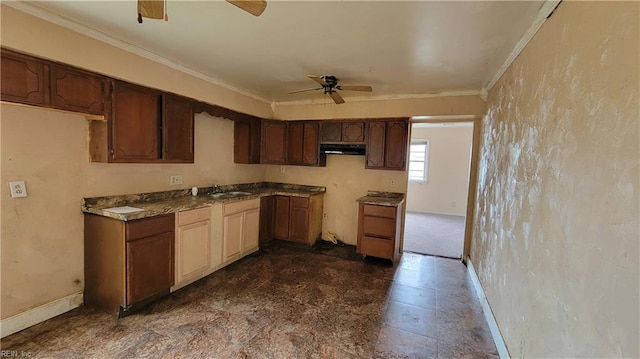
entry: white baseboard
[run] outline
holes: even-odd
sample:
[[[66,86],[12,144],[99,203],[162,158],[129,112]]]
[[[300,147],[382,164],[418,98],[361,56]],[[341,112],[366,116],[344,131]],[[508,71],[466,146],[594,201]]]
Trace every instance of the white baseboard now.
[[[482,307],[484,315],[489,327],[499,355],[501,359],[510,359],[509,353],[489,304],[486,298],[485,294],[470,258],[467,258],[467,267],[478,297]]]
[[[7,318],[0,321],[0,337],[5,337],[39,323],[57,316],[82,305],[83,303],[83,292],[80,291],[75,293],[37,307]]]

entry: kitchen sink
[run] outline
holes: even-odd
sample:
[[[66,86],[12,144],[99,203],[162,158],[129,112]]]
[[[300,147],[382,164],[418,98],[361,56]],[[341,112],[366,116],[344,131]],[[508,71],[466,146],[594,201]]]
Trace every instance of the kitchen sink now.
[[[215,199],[219,199],[232,198],[250,195],[252,194],[248,192],[236,191],[231,191],[229,192],[224,192],[211,194],[210,196]]]

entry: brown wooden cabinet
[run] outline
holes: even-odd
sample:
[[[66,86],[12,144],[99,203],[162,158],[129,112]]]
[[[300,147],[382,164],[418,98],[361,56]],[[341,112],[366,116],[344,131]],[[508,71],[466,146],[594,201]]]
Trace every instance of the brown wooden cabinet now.
[[[290,222],[290,232],[289,239],[292,241],[305,243],[308,242],[309,222],[309,198],[291,197]]]
[[[104,108],[107,82],[104,77],[84,71],[57,64],[51,64],[50,68],[51,74],[51,105],[56,108],[71,111],[100,115],[104,114]]]
[[[365,140],[365,126],[364,122],[343,122],[342,125],[342,141],[348,143],[363,143]]]
[[[268,164],[287,164],[287,122],[274,120],[263,120],[262,124],[261,149],[261,163]]]
[[[175,227],[174,214],[160,216],[126,222],[106,217],[87,214],[85,220],[85,304],[93,305],[124,314],[136,306],[154,298],[168,293],[174,282],[174,231]]]
[[[268,196],[266,197],[262,197],[260,203],[260,220],[259,241],[261,245],[266,243],[270,241],[274,237],[275,205],[275,196]]]
[[[358,121],[349,121],[345,122],[331,121],[322,121],[320,139],[320,143],[364,143],[365,139],[365,126],[364,122]]]
[[[338,143],[342,141],[342,122],[330,121],[322,121],[321,128],[320,142],[324,143]]]
[[[293,241],[309,245],[313,245],[322,232],[322,221],[323,199],[323,195],[316,195],[308,197],[303,197],[278,195],[273,197],[272,207],[269,207],[269,202],[263,202],[265,206],[261,212],[261,241],[267,241],[274,238]],[[273,208],[273,215],[269,217],[268,209]],[[269,228],[273,228],[273,232],[269,232]],[[268,221],[272,220],[272,226]]]
[[[319,123],[315,121],[290,121],[288,124],[288,149],[287,164],[294,165],[325,166],[326,162],[326,156],[320,156],[319,151],[319,144],[318,140],[319,130]]]
[[[163,146],[162,157],[167,162],[178,162],[193,163],[194,159],[194,115],[190,100],[173,95],[163,94],[163,101],[164,108],[163,113],[162,131],[163,135]]]
[[[386,206],[360,203],[359,208],[358,227],[357,252],[361,254],[388,259],[395,261],[399,255],[399,242],[401,218],[401,206]]]
[[[0,63],[1,77],[1,100],[6,101],[35,105],[49,105],[49,69],[45,62],[28,56],[2,49],[1,64]]]
[[[404,119],[372,121],[367,122],[366,164],[364,168],[371,169],[398,170],[406,170],[406,165],[408,134],[408,121]]]
[[[274,197],[274,237],[280,239],[289,240],[290,211],[290,196],[281,196],[279,195]]]
[[[257,118],[253,119],[241,120],[234,121],[234,163],[253,164],[259,164],[261,155],[261,120]]]

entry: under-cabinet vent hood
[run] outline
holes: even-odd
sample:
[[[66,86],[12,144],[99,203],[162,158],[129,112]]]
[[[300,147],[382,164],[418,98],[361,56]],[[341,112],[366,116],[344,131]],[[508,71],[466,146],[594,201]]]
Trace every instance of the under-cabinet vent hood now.
[[[365,144],[320,144],[320,152],[323,154],[353,155],[365,155]]]

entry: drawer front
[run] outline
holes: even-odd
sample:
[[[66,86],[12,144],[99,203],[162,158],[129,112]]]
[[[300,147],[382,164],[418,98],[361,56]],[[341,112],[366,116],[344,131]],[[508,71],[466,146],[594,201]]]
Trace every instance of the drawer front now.
[[[366,236],[362,236],[360,239],[360,248],[359,252],[362,254],[368,255],[381,258],[392,259],[393,261],[394,255],[394,241],[390,239],[384,239]]]
[[[211,211],[210,207],[202,207],[204,208],[195,209],[186,211],[178,212],[177,217],[178,215],[178,226],[182,226],[185,225],[199,222],[210,219]]]
[[[363,231],[365,235],[388,238],[395,238],[396,223],[394,219],[378,217],[373,217],[365,215],[363,219]]]
[[[175,217],[173,213],[165,215],[158,216],[127,222],[126,228],[127,236],[126,234],[127,241],[143,238],[166,232],[174,232],[175,226]]]
[[[309,200],[308,198],[298,197],[293,197],[292,195],[291,200],[291,206],[295,208],[308,208],[309,204]]]
[[[368,205],[364,205],[364,215],[383,217],[395,219],[396,215],[397,208],[388,206]]]
[[[260,198],[256,198],[254,199],[241,201],[229,203],[224,204],[224,215],[236,213],[244,211],[251,209],[260,208]]]

